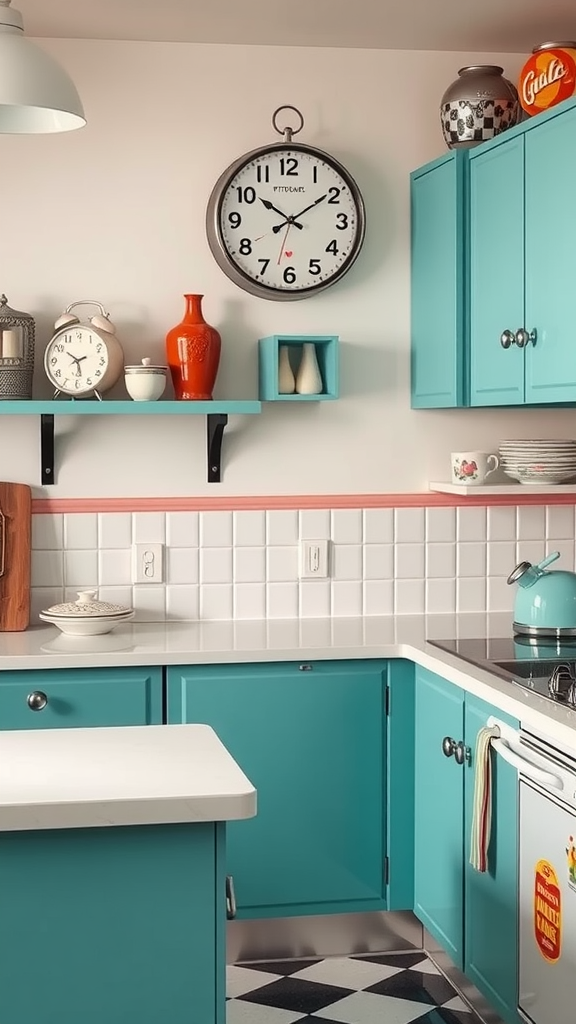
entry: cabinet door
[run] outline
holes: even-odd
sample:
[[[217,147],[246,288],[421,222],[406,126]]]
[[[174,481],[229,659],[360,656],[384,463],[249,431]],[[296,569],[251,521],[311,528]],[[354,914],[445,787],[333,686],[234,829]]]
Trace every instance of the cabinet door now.
[[[507,349],[503,348],[500,341],[503,330],[515,332],[524,326],[524,136],[489,145],[470,155],[470,400],[472,407],[524,404],[524,350],[513,344]]]
[[[415,692],[415,842],[414,912],[459,968],[463,967],[463,769],[452,756],[448,757],[443,754],[443,738],[449,737],[457,742],[463,741],[464,733],[463,709],[464,691],[427,670],[417,666]]]
[[[8,671],[0,674],[0,729],[23,729],[161,724],[162,720],[162,668],[123,668],[118,669],[55,670],[43,671]]]
[[[455,152],[411,174],[411,391],[413,408],[432,408],[455,407],[463,404],[464,316],[464,273],[465,217],[464,194],[465,153]]]
[[[465,973],[505,1021],[517,1022],[518,940],[518,882],[517,877],[518,855],[518,782],[516,770],[493,752],[491,752],[493,775],[491,839],[488,854],[488,870],[484,873],[477,872],[469,863],[473,800],[476,739],[479,729],[485,726],[490,715],[518,729],[518,722],[470,694],[466,694],[465,713],[465,737],[472,754],[470,763],[465,770],[465,834],[464,853],[466,865],[465,874]]]
[[[574,297],[576,274],[576,253],[574,245],[576,230],[576,190],[574,186],[574,168],[576,164],[576,109],[572,108],[536,126],[526,133],[525,193],[526,197],[526,306],[525,327],[527,331],[536,330],[536,343],[526,349],[526,401],[533,403],[559,403],[576,401],[576,311]]]
[[[194,722],[210,724],[257,789],[258,810],[255,819],[230,823],[227,829],[227,869],[233,876],[240,917],[282,916],[338,910],[385,909],[384,865],[385,849],[385,662],[323,662],[310,665],[278,664],[219,666],[168,670],[168,722]]]

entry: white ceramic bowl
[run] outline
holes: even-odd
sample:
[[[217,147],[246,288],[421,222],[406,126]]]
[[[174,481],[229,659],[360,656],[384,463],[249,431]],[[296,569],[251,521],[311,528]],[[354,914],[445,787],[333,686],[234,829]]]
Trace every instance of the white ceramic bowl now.
[[[70,636],[93,636],[104,635],[122,623],[130,620],[135,616],[132,610],[124,615],[108,617],[102,616],[80,618],[51,616],[41,612],[38,617],[43,621],[56,626],[63,633]]]
[[[125,365],[125,384],[127,392],[134,401],[154,401],[160,398],[166,388],[167,366],[151,365],[151,360],[145,356],[140,365]]]

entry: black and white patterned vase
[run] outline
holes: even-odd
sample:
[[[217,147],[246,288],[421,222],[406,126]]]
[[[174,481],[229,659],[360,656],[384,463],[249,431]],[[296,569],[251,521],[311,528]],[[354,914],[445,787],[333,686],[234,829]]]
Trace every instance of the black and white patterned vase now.
[[[516,88],[503,74],[503,68],[495,65],[473,65],[459,69],[457,80],[451,84],[442,97],[440,110],[442,131],[448,148],[470,148],[492,138],[520,122],[522,113]]]

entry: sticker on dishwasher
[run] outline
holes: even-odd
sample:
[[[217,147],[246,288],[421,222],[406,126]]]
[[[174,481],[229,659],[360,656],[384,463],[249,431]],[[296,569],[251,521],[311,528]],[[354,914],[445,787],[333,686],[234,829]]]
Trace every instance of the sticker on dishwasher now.
[[[568,844],[566,848],[566,852],[568,869],[568,884],[572,889],[576,890],[576,844],[573,836],[571,834],[568,839]]]
[[[534,912],[534,931],[535,939],[541,954],[546,961],[554,963],[559,960],[561,952],[561,895],[556,872],[549,861],[542,859],[537,862],[535,869]]]

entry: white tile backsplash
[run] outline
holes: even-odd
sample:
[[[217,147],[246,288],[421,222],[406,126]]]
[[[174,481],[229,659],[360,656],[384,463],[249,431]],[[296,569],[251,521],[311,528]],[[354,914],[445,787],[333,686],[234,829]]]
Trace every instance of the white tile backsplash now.
[[[268,545],[275,545],[279,546],[290,545],[297,545],[299,537],[299,514],[297,510],[270,510],[266,512],[266,541]]]
[[[542,506],[519,506],[517,512],[517,536],[519,540],[538,540],[545,538],[546,524],[546,509]]]
[[[56,550],[61,551],[63,543],[63,514],[39,514],[32,517],[32,529],[31,533],[33,550]]]
[[[368,509],[364,511],[364,543],[387,544],[392,544],[394,540],[394,509]]]
[[[74,599],[78,589],[99,589],[100,598],[134,606],[139,620],[296,618],[436,612],[512,610],[515,591],[505,580],[519,560],[538,561],[553,549],[561,552],[558,568],[575,569],[575,506],[527,506],[443,508],[259,510],[189,512],[37,514],[32,519],[32,621],[42,609],[64,599]],[[134,586],[132,574],[132,544],[147,541],[165,544],[165,583]],[[330,540],[329,579],[298,580],[299,538]]]
[[[96,513],[80,513],[78,514],[65,514],[64,519],[64,549],[69,550],[79,549],[77,550],[98,549],[98,517]]]
[[[248,511],[237,511],[233,513],[233,537],[235,546],[245,546],[264,547],[266,540],[266,523],[265,512],[262,510],[250,510]]]
[[[332,520],[331,539],[335,545],[358,545],[362,543],[362,534],[363,526],[361,509],[338,509],[332,511]]]
[[[546,537],[549,538],[574,540],[575,532],[575,510],[574,506],[558,506],[546,506]]]
[[[394,539],[396,543],[419,543],[423,544],[425,540],[425,509],[421,508],[401,508],[395,510],[394,523],[395,534]]]

